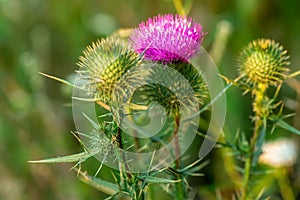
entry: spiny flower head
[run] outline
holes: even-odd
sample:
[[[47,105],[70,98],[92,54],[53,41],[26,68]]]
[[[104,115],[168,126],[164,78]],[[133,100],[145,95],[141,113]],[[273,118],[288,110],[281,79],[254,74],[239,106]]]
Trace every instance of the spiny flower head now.
[[[285,74],[288,70],[287,66],[289,65],[289,57],[284,47],[277,43],[273,40],[267,39],[258,39],[249,43],[242,51],[238,59],[239,67],[240,74],[245,77],[245,82],[251,86],[261,84],[266,86],[271,85],[276,85],[280,82],[285,79],[286,75]]]
[[[111,101],[112,93],[119,81],[124,75],[127,71],[136,66],[139,60],[139,56],[135,52],[131,51],[125,41],[117,37],[108,37],[108,38],[100,40],[88,47],[83,52],[84,55],[79,58],[79,64],[80,68],[77,72],[80,76],[80,77],[86,81],[85,88],[87,91],[88,95],[98,98],[105,102]]]
[[[163,106],[165,110],[168,115],[175,115],[181,112],[187,112],[191,111],[195,112],[199,108],[199,104],[203,104],[207,96],[207,86],[203,78],[201,73],[189,63],[175,63],[171,65],[169,69],[162,65],[155,66],[150,73],[149,77],[153,83],[147,85],[142,88],[143,94],[141,98],[150,102],[156,102]]]
[[[192,18],[188,17],[184,17],[177,15],[168,14],[164,15],[159,15],[149,19],[145,22],[143,22],[135,29],[130,37],[130,42],[137,53],[141,54],[143,52],[145,59],[150,60],[156,62],[168,63],[179,62],[186,62],[194,55],[198,52],[202,43],[204,34],[202,31],[202,26],[199,24],[194,22]]]

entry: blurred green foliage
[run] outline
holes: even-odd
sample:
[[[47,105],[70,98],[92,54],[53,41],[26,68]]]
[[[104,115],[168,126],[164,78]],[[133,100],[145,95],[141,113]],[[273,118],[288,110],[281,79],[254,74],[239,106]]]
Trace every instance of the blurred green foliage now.
[[[76,63],[83,49],[93,41],[110,34],[120,28],[135,27],[139,22],[159,13],[176,13],[171,1],[149,0],[106,0],[74,0],[70,1],[64,0],[0,0],[0,151],[1,155],[0,166],[0,199],[10,200],[21,199],[27,200],[48,199],[102,199],[102,194],[87,186],[76,179],[76,174],[68,171],[73,165],[30,165],[26,161],[56,155],[64,155],[79,152],[81,147],[69,132],[75,129],[72,119],[72,113],[70,105],[72,90],[58,83],[41,76],[37,72],[43,72],[68,79],[77,68]],[[292,70],[299,69],[300,61],[298,54],[300,50],[300,28],[299,24],[300,14],[300,1],[294,0],[209,0],[194,0],[190,15],[204,26],[204,30],[208,33],[204,43],[205,48],[209,51],[213,43],[217,25],[220,20],[228,20],[232,27],[232,33],[226,46],[224,55],[218,64],[222,73],[231,78],[235,78],[237,74],[236,67],[236,56],[241,48],[252,39],[259,37],[265,37],[275,39],[288,49],[291,56]],[[241,131],[251,130],[249,117],[251,113],[250,96],[241,97],[241,91],[235,88],[228,91],[228,107],[227,122],[225,128],[229,138],[235,134],[236,127],[240,127]],[[210,195],[215,193],[216,182],[225,189],[231,190],[232,184],[228,182],[228,178],[220,169],[222,165],[219,160],[218,149],[209,155],[211,167],[205,171],[207,176],[192,180],[192,185],[207,184],[199,190],[204,198],[214,198]],[[293,171],[292,184],[297,196],[300,190],[300,167],[298,163]],[[296,88],[292,89],[285,85],[280,95],[294,102],[296,98]],[[299,119],[299,111],[293,110],[291,105],[289,112],[296,112],[295,119]],[[299,120],[293,123],[299,128]],[[98,168],[91,165],[91,168]]]

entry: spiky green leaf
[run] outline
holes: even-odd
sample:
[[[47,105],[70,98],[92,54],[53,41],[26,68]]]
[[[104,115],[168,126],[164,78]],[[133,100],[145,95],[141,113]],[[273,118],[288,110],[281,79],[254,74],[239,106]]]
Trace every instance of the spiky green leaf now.
[[[162,178],[150,176],[142,176],[138,178],[141,179],[147,182],[148,183],[165,184],[169,184],[177,182],[180,182],[180,180],[173,180]]]
[[[290,125],[284,121],[280,119],[276,122],[276,125],[293,133],[300,135],[300,130],[299,130],[294,127]]]
[[[94,156],[87,152],[84,152],[76,154],[60,157],[54,158],[41,159],[43,160],[27,161],[30,163],[70,163],[83,161],[87,159],[92,156]]]
[[[109,195],[113,195],[120,192],[120,191],[117,185],[113,183],[97,178],[94,177],[81,172],[79,172],[79,180],[80,180],[85,183],[95,188],[96,189]]]

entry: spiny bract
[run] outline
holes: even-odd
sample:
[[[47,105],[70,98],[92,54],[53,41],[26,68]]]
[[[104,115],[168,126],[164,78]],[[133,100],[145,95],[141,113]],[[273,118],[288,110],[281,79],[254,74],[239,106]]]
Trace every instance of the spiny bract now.
[[[200,72],[189,63],[175,63],[170,65],[170,67],[162,65],[154,66],[150,74],[150,78],[153,83],[147,85],[142,88],[144,92],[143,99],[152,102],[156,102],[163,106],[165,110],[168,115],[175,115],[181,112],[194,112],[198,110],[199,104],[203,104],[205,99],[207,96],[207,86]]]
[[[251,86],[257,86],[258,84],[262,84],[266,86],[272,85],[276,85],[280,82],[285,79],[286,75],[284,74],[289,70],[287,67],[289,64],[289,57],[284,47],[277,43],[273,40],[267,39],[258,39],[249,43],[242,51],[238,59],[239,69],[240,73],[244,78],[245,83]]]

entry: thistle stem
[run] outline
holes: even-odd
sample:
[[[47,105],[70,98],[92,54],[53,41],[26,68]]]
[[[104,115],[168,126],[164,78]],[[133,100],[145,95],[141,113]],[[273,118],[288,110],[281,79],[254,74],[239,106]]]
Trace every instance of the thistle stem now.
[[[181,165],[180,156],[180,149],[178,137],[178,132],[180,124],[180,120],[179,118],[180,118],[178,114],[177,113],[175,117],[174,134],[175,149],[176,165],[177,169],[180,169]]]
[[[248,197],[249,189],[249,185],[252,171],[253,161],[255,149],[256,143],[259,133],[260,128],[262,123],[261,124],[261,120],[257,120],[255,123],[255,127],[252,138],[251,137],[250,144],[250,152],[246,159],[245,163],[244,172],[244,176],[242,186],[242,196],[241,200],[245,200],[249,199]]]
[[[245,200],[249,199],[249,186],[253,168],[256,165],[257,159],[254,159],[255,153],[261,149],[257,149],[257,145],[257,141],[259,137],[260,131],[262,127],[264,118],[267,116],[266,108],[264,107],[263,102],[264,102],[266,97],[265,93],[266,89],[266,85],[258,85],[258,89],[254,92],[255,98],[253,104],[253,109],[255,113],[255,118],[254,116],[255,124],[254,131],[252,136],[250,140],[250,146],[248,154],[246,158],[244,169],[244,174],[242,186],[242,195],[241,200]]]
[[[176,114],[174,118],[174,123],[175,121],[174,128],[174,140],[175,156],[176,160],[175,161],[175,165],[176,169],[180,170],[181,168],[181,164],[180,153],[181,155],[180,148],[178,134],[179,129],[180,125],[180,115],[178,114]],[[179,173],[177,173],[175,178],[179,181],[175,183],[176,195],[176,200],[183,200],[187,199],[185,197],[186,195],[185,186],[182,175]]]
[[[126,174],[127,176],[127,178],[131,178],[131,174],[129,172],[130,170],[128,165],[126,161],[126,157],[124,153],[125,152],[121,152],[121,154],[119,158],[120,159],[119,162],[120,178],[124,180],[123,173],[123,172],[128,171]],[[119,148],[123,150],[124,149],[122,135],[122,131],[120,127],[118,127],[116,137],[116,143]],[[125,182],[123,181],[122,181],[120,182]]]
[[[122,137],[121,128],[118,127],[116,137],[117,146],[121,149],[123,149]]]
[[[279,168],[275,174],[278,181],[278,184],[281,191],[281,194],[284,200],[295,200],[295,195],[294,197],[293,188],[292,190],[290,182],[287,176],[287,169],[285,168],[280,168],[280,170]]]

